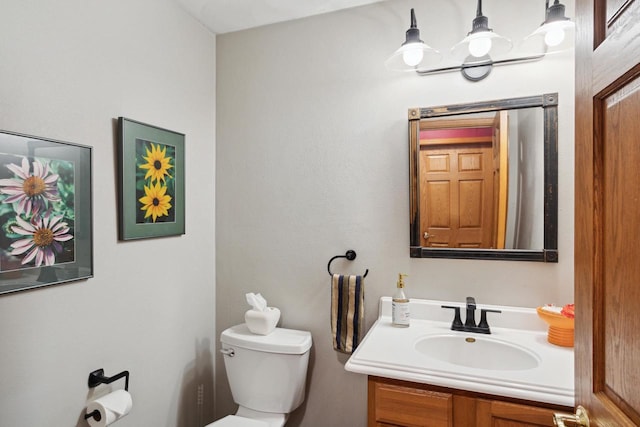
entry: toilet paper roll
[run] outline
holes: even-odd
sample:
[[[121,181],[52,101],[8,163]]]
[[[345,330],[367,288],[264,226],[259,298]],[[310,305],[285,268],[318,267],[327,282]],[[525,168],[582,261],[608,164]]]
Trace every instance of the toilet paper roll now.
[[[132,407],[132,400],[131,396],[127,391],[120,389],[103,396],[89,403],[87,407],[87,415],[97,410],[99,414],[99,420],[96,420],[96,417],[92,417],[87,420],[91,427],[104,427],[109,425],[123,417],[129,413]]]

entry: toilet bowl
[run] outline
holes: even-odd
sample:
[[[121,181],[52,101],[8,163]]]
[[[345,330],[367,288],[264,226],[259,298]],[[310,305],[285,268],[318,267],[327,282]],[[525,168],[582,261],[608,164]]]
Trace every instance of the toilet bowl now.
[[[268,335],[258,335],[251,333],[245,323],[228,328],[223,331],[220,338],[226,371],[234,402],[239,405],[237,412],[208,425],[207,427],[283,427],[290,413],[301,405],[305,397],[305,388],[309,354],[312,343],[311,332],[281,328],[277,328]]]

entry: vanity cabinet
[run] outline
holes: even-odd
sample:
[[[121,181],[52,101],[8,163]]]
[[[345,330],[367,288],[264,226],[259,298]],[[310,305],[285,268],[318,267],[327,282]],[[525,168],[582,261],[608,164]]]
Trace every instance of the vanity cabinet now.
[[[459,390],[378,377],[368,376],[368,427],[524,427],[553,426],[553,412],[573,412],[573,408],[555,405],[511,399]]]

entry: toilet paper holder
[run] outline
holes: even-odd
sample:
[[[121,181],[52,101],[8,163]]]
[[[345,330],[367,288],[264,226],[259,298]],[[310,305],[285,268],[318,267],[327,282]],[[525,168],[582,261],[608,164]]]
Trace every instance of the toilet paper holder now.
[[[104,374],[104,369],[101,368],[94,371],[89,374],[88,383],[89,388],[94,388],[101,384],[109,384],[115,381],[124,377],[125,379],[125,391],[128,391],[129,379],[129,371],[123,371],[115,375],[107,378]],[[84,416],[85,419],[93,418],[97,421],[100,421],[100,412],[96,410]]]
[[[125,391],[128,391],[129,379],[129,371],[123,371],[111,377],[106,377],[104,374],[104,369],[99,369],[94,371],[89,374],[88,383],[89,388],[94,388],[101,384],[109,384],[121,378],[125,377]]]

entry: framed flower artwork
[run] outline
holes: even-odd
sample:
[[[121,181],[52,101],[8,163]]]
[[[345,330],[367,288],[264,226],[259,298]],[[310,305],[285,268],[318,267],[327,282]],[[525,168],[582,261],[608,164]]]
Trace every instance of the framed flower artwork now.
[[[185,170],[184,162],[185,136],[179,133],[120,117],[118,121],[118,129],[119,141],[118,145],[119,189],[119,239],[127,240],[185,234],[185,186],[184,182]]]
[[[93,276],[92,215],[92,147],[4,131],[0,131],[0,294],[12,292],[88,278]]]

